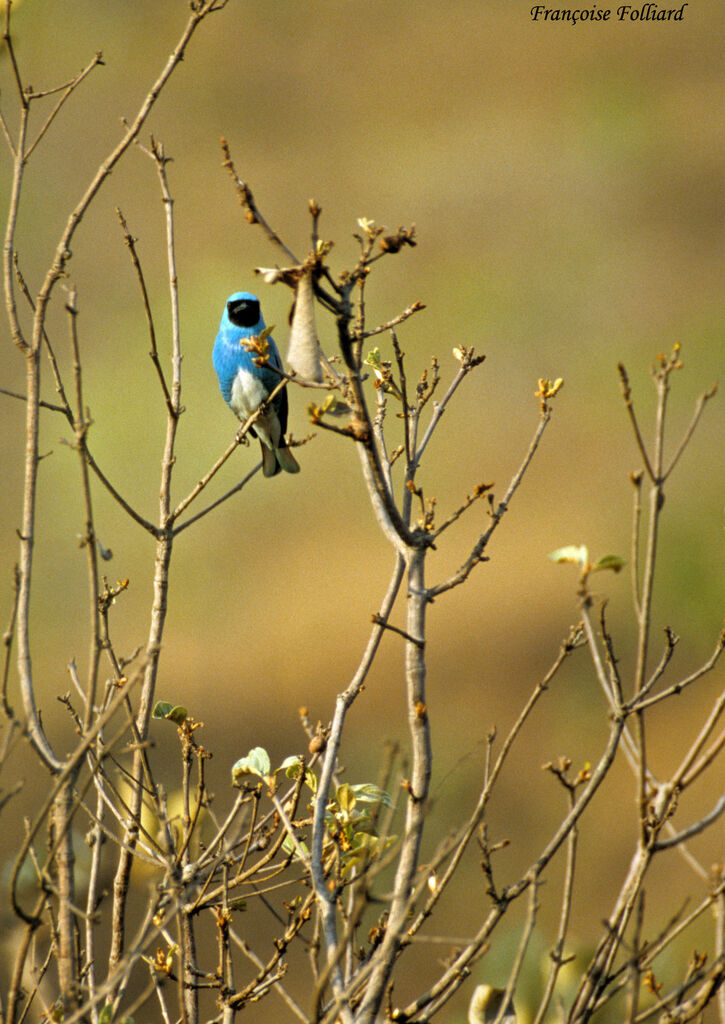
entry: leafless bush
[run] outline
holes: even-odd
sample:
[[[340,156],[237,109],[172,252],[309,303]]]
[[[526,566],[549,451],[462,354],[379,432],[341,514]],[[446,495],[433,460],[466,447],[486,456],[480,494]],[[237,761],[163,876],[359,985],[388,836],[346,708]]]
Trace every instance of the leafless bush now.
[[[416,301],[387,322],[370,326],[366,313],[368,277],[417,242],[412,227],[389,232],[367,220],[358,221],[354,269],[336,274],[320,229],[320,208],[311,202],[312,250],[296,256],[269,226],[224,144],[224,159],[248,222],[261,228],[284,265],[260,270],[266,282],[289,286],[295,293],[293,365],[305,373],[280,374],[279,387],[314,387],[309,419],[356,452],[380,532],[391,548],[392,572],[358,666],[324,726],[300,716],[310,752],[275,765],[260,747],[230,766],[235,794],[222,807],[208,793],[200,728],[189,708],[157,698],[156,687],[174,549],[186,528],[204,529],[209,511],[247,486],[259,467],[221,498],[203,504],[208,485],[250,432],[259,411],[240,427],[230,445],[180,502],[171,499],[183,386],[172,200],[163,145],[153,139],[146,148],[165,204],[171,312],[171,337],[158,339],[136,242],[121,212],[120,223],[137,278],[166,425],[157,519],[150,520],[122,494],[95,456],[85,403],[78,302],[72,285],[66,291],[67,339],[53,337],[47,318],[62,278],[71,278],[71,245],[77,228],[114,166],[138,139],[149,113],[201,22],[226,7],[225,0],[197,0],[177,46],[121,139],[96,171],[61,233],[51,264],[38,288],[25,279],[15,235],[27,168],[71,96],[91,75],[101,55],[65,85],[38,93],[27,87],[13,47],[8,4],[3,34],[14,77],[17,127],[1,122],[12,165],[12,189],[4,246],[3,277],[10,336],[26,368],[27,391],[3,395],[26,403],[25,478],[14,594],[5,641],[2,689],[4,804],[16,793],[11,754],[19,742],[28,743],[48,781],[47,797],[15,844],[8,898],[18,930],[1,1002],[7,1024],[38,1018],[106,1024],[142,1013],[144,1019],[229,1021],[251,1004],[269,996],[270,1019],[356,1023],[431,1020],[470,977],[472,967],[497,941],[498,927],[514,904],[526,904],[525,923],[504,990],[480,985],[471,998],[470,1021],[526,1019],[513,1008],[544,897],[560,907],[547,978],[531,1019],[687,1021],[716,1010],[725,1022],[725,868],[702,866],[687,844],[723,817],[725,798],[717,784],[707,813],[692,815],[687,800],[693,783],[722,769],[724,691],[701,715],[701,727],[667,778],[657,777],[646,743],[655,710],[670,701],[697,701],[698,682],[717,667],[725,638],[719,636],[707,661],[684,678],[674,673],[675,631],[668,629],[660,653],[651,635],[658,534],[667,485],[714,390],[705,391],[672,458],[663,456],[667,403],[680,352],[658,356],[651,374],[658,400],[651,447],[637,416],[627,372],[619,366],[622,391],[644,468],[631,476],[634,500],[631,564],[637,661],[630,678],[623,677],[605,609],[590,589],[592,574],[623,569],[621,556],[594,558],[581,546],[563,547],[552,556],[578,568],[577,619],[502,743],[491,732],[480,792],[431,859],[422,860],[421,840],[432,819],[429,788],[433,755],[426,698],[427,618],[432,604],[478,571],[547,429],[561,381],[538,380],[538,420],[530,443],[503,494],[481,481],[442,519],[417,480],[431,440],[463,382],[484,362],[469,346],[454,349],[457,370],[450,378],[435,359],[415,378],[396,334],[423,306]],[[71,665],[73,691],[62,699],[78,738],[70,755],[60,755],[46,734],[36,701],[30,619],[38,509],[39,417],[64,420],[77,456],[88,581],[88,662],[85,678]],[[533,861],[515,878],[503,882],[486,813],[507,758],[562,665],[581,650],[605,697],[607,738],[593,763],[576,767],[565,758],[545,766],[561,787],[564,811]],[[592,959],[579,972],[568,1006],[560,998],[561,973],[572,957],[569,933],[580,830],[597,826],[589,803],[610,772],[617,754],[628,763],[637,797],[639,827],[628,873],[613,893]],[[400,645],[410,747],[373,783],[340,771],[340,749],[349,710],[361,694],[384,635]],[[156,546],[153,599],[143,651],[121,652],[112,639],[113,607],[126,582],[108,583],[95,527],[94,495],[100,487]],[[394,986],[414,942],[434,935],[435,916],[467,852],[476,847],[490,909],[443,965],[432,960],[425,985],[414,998],[398,1006]],[[670,921],[653,937],[644,909],[644,881],[654,861],[680,857],[696,903],[686,913],[673,906]],[[428,556],[474,505],[485,508],[484,527],[459,568],[445,579],[429,580]],[[665,989],[656,975],[662,954],[709,911],[713,922],[711,946],[680,965],[678,982]],[[157,780],[151,729],[178,730],[180,787],[175,804]],[[252,908],[271,907],[278,933],[265,956],[255,946]],[[318,347],[313,306],[334,321],[339,351],[325,353]],[[77,866],[73,833],[85,833],[91,861],[81,874]],[[543,885],[559,850],[566,862],[562,883]],[[146,907],[131,926],[128,906],[141,889]],[[397,595],[405,593],[406,621],[390,618]],[[65,345],[73,372],[66,380],[57,353]],[[36,128],[30,114],[50,99],[50,111]],[[52,400],[40,396],[46,377],[56,393]],[[113,872],[111,892],[101,881]]]

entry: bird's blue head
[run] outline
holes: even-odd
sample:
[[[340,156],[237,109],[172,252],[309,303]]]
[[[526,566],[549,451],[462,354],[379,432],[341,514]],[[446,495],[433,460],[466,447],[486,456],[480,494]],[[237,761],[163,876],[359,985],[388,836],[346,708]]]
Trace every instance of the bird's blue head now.
[[[261,311],[259,299],[250,293],[246,292],[237,292],[227,300],[224,314],[222,320],[222,327],[232,325],[251,334],[261,332],[265,326]]]

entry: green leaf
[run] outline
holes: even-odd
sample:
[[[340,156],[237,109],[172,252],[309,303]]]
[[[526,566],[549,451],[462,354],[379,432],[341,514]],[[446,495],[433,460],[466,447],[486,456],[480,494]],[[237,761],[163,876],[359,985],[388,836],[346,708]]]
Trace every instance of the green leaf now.
[[[343,855],[343,871],[347,871],[352,868],[367,862],[381,854],[396,841],[396,837],[390,836],[383,838],[368,833],[354,832],[354,847]]]
[[[111,1024],[113,1017],[113,1003],[106,1003],[101,1010],[98,1016],[98,1024]]]
[[[277,771],[285,771],[286,777],[293,780],[297,780],[303,765],[303,761],[296,755],[291,755],[284,760]],[[306,766],[304,766],[304,781],[311,790],[313,794],[317,792],[317,776]]]
[[[376,785],[371,783],[364,783],[360,784],[354,784],[349,787],[358,801],[374,803],[381,803],[385,806],[392,807],[392,798],[388,793]]]
[[[383,370],[380,350],[377,346],[369,352],[364,361],[364,363],[372,368],[378,377],[382,377],[382,372]]]
[[[336,802],[340,810],[344,815],[349,816],[355,805],[355,797],[352,791],[352,787],[347,783],[343,783],[336,789]]]
[[[181,725],[188,718],[188,709],[182,705],[173,705],[171,702],[159,700],[155,705],[152,714],[153,719],[169,720],[173,722],[177,725]]]
[[[255,747],[250,750],[247,756],[239,759],[234,765],[232,769],[232,777],[236,783],[242,776],[250,774],[266,779],[271,775],[271,764],[269,756],[265,749],[261,747]]]
[[[282,847],[286,853],[293,855],[295,859],[300,859],[297,846],[289,835],[286,835],[282,843]],[[298,839],[298,843],[305,856],[309,857],[309,851],[307,846],[303,841]]]
[[[588,560],[588,548],[584,545],[569,545],[551,552],[548,556],[551,560],[557,563],[562,563],[567,562],[577,564],[583,569],[587,568]]]
[[[616,573],[620,572],[623,567],[627,564],[625,559],[617,555],[607,555],[598,559],[592,566],[592,571],[597,571],[610,569]]]

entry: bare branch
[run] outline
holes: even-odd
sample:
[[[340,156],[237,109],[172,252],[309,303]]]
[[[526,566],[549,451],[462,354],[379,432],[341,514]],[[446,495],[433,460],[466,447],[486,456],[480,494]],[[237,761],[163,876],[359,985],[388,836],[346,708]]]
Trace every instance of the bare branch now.
[[[29,159],[32,153],[41,141],[66,102],[72,94],[89,74],[98,66],[104,64],[102,53],[98,52],[92,59],[86,67],[73,79],[64,85],[37,92],[26,92],[26,100],[30,101],[51,95],[62,90],[63,94],[59,99],[34,139],[25,152],[25,161]]]
[[[618,368],[620,383],[626,407],[634,433],[636,442],[643,460],[647,474],[652,481],[655,477],[643,439],[635,412],[631,396],[631,390],[627,373],[623,364],[619,363]]]
[[[165,376],[160,362],[157,348],[155,330],[145,280],[135,244],[136,240],[131,234],[121,210],[117,207],[116,211],[124,234],[124,240],[129,250],[141,292],[142,301],[148,329],[151,349],[149,354],[156,370],[163,393],[167,411],[172,413],[172,404]]]
[[[43,408],[66,415],[66,408],[62,406],[51,403],[40,399],[38,403],[40,408]],[[26,402],[27,400],[27,396],[23,394],[11,391],[4,388],[0,388],[0,394]]]
[[[257,208],[252,192],[248,185],[238,177],[232,159],[228,141],[222,137],[220,141],[224,157],[222,165],[229,171],[235,186],[240,205],[245,209],[248,222],[252,224],[258,224],[262,227],[270,241],[282,250],[288,260],[297,266],[301,262],[272,229]]]
[[[416,300],[398,315],[385,323],[378,326],[372,329],[366,329],[361,336],[365,339],[373,336],[390,331],[416,313],[426,308],[423,302]]]
[[[264,411],[277,394],[286,386],[286,380],[282,378],[256,411],[239,427],[232,442],[203,477],[199,480],[186,497],[178,503],[171,514],[171,520],[175,521],[181,515],[206,487],[216,474],[244,440],[257,419]],[[237,492],[248,481],[248,475],[241,484],[231,490],[221,499],[211,505],[201,513],[174,529],[178,532],[198,519],[228,497]]]
[[[651,684],[647,684],[643,689],[640,697],[635,698],[627,708],[642,710],[646,709],[674,695],[678,695],[693,683],[697,681],[714,668],[725,648],[725,629],[719,637],[712,655],[700,668],[684,679],[679,681],[660,693],[646,699],[641,699],[651,689]]]
[[[684,451],[690,442],[706,404],[717,393],[717,384],[713,384],[707,391],[702,394],[698,400],[690,423],[687,428],[679,445],[663,475],[665,480],[669,476],[675,467]]]
[[[508,510],[509,505],[521,482],[537,450],[543,434],[550,420],[551,414],[550,410],[541,416],[528,450],[519,468],[512,478],[503,499],[498,504],[491,517],[493,522],[479,538],[468,557],[461,567],[444,582],[429,588],[428,597],[431,601],[441,594],[463,583],[478,563],[487,560],[484,551],[493,533]]]

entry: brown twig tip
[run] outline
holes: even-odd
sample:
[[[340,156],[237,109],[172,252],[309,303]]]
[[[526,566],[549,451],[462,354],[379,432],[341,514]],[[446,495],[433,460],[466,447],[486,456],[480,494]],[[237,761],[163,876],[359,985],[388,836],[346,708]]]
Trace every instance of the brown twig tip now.
[[[397,253],[406,245],[414,247],[418,244],[415,237],[415,224],[410,228],[399,227],[395,233],[383,236],[378,242],[381,251],[388,253]]]
[[[453,348],[453,355],[456,360],[461,363],[462,369],[467,372],[484,362],[487,356],[484,353],[476,357],[474,348],[468,348],[462,345]]]

